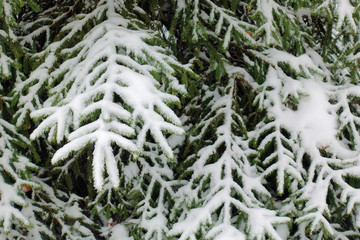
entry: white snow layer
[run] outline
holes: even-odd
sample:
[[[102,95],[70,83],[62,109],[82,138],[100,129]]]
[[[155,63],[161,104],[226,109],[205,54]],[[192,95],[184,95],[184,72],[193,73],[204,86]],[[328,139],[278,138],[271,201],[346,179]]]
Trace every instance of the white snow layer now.
[[[127,228],[124,226],[120,224],[118,224],[114,226],[111,231],[111,235],[109,239],[110,240],[134,240],[134,238],[133,237],[129,237],[129,233]]]
[[[308,80],[304,79],[302,82],[303,87],[305,88],[308,95],[301,100],[297,111],[293,111],[286,107],[279,115],[281,124],[294,132],[300,133],[305,141],[303,142],[314,142],[322,146],[328,145],[330,144],[329,140],[333,139],[337,132],[337,125],[336,118],[331,110],[332,107],[328,100],[329,98],[324,91],[324,88],[318,83],[312,80]]]

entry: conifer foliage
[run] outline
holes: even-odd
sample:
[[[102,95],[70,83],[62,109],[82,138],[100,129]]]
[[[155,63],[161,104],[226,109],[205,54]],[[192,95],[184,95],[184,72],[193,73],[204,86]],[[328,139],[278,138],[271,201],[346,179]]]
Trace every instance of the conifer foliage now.
[[[96,0],[0,0],[0,239],[179,239],[183,240],[296,239],[359,239],[360,235],[360,86],[360,7],[354,0],[291,1],[269,0]]]

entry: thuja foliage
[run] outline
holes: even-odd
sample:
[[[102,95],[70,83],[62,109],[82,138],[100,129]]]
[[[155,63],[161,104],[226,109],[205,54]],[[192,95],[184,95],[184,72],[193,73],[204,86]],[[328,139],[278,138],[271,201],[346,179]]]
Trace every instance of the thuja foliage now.
[[[287,1],[273,0],[95,0],[0,0],[0,239],[179,239],[183,240],[296,239],[360,239],[360,86],[360,5],[354,0]]]

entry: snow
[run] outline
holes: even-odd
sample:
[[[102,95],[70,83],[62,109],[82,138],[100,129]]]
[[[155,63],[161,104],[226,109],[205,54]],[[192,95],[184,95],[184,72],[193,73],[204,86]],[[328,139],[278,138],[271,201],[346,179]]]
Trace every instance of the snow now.
[[[263,17],[264,15],[264,23],[257,29],[255,35],[264,31],[265,33],[265,43],[268,44],[276,44],[276,39],[272,36],[275,35],[276,37],[277,32],[278,32],[274,25],[274,21],[273,12],[279,13],[277,9],[281,7],[274,1],[272,0],[257,0],[257,10]]]
[[[0,66],[1,74],[2,74],[6,76],[10,76],[10,64],[13,63],[13,60],[4,54],[1,54],[0,57]],[[1,45],[0,47],[0,52],[2,53],[4,52]],[[0,33],[1,35],[1,31]]]
[[[136,163],[134,162],[130,162],[129,164],[124,167],[123,172],[125,176],[125,178],[129,180],[139,176],[140,170]]]
[[[220,7],[212,1],[208,0],[205,1],[211,10],[210,16],[206,15],[203,19],[204,22],[208,22],[214,15],[219,15],[219,18],[215,21],[217,22],[215,28],[214,33],[218,35],[220,34],[222,29],[226,28],[226,32],[224,37],[222,37],[223,41],[223,48],[226,49],[229,45],[231,38],[232,32],[233,30],[240,33],[241,37],[249,43],[255,44],[255,40],[245,32],[249,30],[255,28],[255,26],[247,22],[239,20],[239,19],[229,14],[224,8]],[[196,1],[196,9],[201,8],[197,5],[199,5],[199,1]],[[194,18],[198,14],[194,13]]]
[[[246,239],[243,233],[242,234],[239,230],[232,226],[225,226],[223,230],[217,235],[215,236],[214,240],[244,240]]]
[[[342,26],[345,19],[346,17],[349,22],[352,28],[356,30],[357,28],[357,26],[354,21],[353,16],[355,9],[352,5],[349,0],[336,0],[337,4],[337,8],[336,8],[338,15],[337,29],[338,28],[340,28]]]
[[[133,237],[129,237],[129,233],[127,228],[123,225],[119,224],[115,224],[117,225],[113,226],[109,240],[134,240],[134,238]]]
[[[288,108],[281,112],[274,114],[280,117],[278,119],[281,125],[295,133],[295,132],[301,134],[304,144],[310,143],[320,147],[330,145],[337,133],[337,121],[336,114],[332,111],[332,107],[328,100],[329,97],[324,90],[324,87],[312,80],[303,79],[301,82],[308,95],[302,98],[298,107],[297,111],[293,111]]]
[[[132,106],[134,110],[132,114],[134,119],[140,119],[144,125],[138,136],[142,138],[138,142],[138,146],[141,150],[145,138],[145,134],[149,131],[159,145],[164,151],[167,156],[171,159],[174,157],[172,150],[162,132],[165,131],[180,135],[184,134],[184,130],[180,127],[176,126],[181,124],[180,119],[175,114],[164,102],[177,102],[178,98],[172,95],[162,93],[156,89],[152,82],[153,80],[147,77],[131,71],[125,71],[118,75],[120,80],[127,86],[118,92],[124,99],[127,102]],[[167,120],[172,123],[165,122]]]
[[[312,11],[310,8],[299,8],[298,10],[297,8],[296,14],[297,18],[302,21],[303,21],[303,17],[306,16],[310,24],[311,24],[311,19],[312,21],[311,17]]]
[[[219,240],[261,239],[267,237],[280,240],[289,238],[291,223],[295,223],[299,236],[309,227],[314,232],[324,228],[332,235],[337,236],[337,226],[326,217],[335,210],[328,205],[329,191],[336,187],[335,200],[347,214],[353,214],[356,224],[360,225],[357,206],[360,202],[360,190],[352,187],[346,181],[347,176],[359,176],[360,171],[358,156],[360,140],[358,133],[360,119],[349,105],[349,99],[360,97],[360,90],[349,78],[352,69],[345,65],[334,71],[338,63],[326,62],[320,54],[321,45],[310,47],[304,43],[301,53],[284,52],[280,41],[278,19],[289,21],[308,15],[310,23],[314,10],[300,7],[295,14],[291,8],[282,6],[273,0],[258,0],[252,5],[242,5],[247,13],[240,18],[211,0],[176,1],[176,15],[186,21],[189,7],[193,22],[192,39],[201,43],[205,36],[214,40],[221,39],[223,48],[227,49],[235,33],[254,50],[243,51],[246,68],[225,64],[227,78],[215,85],[215,91],[204,85],[201,96],[194,96],[206,105],[197,122],[189,117],[178,117],[172,105],[180,104],[179,94],[186,94],[186,89],[176,78],[185,71],[191,72],[189,65],[180,64],[167,48],[156,44],[159,32],[141,28],[133,19],[125,19],[120,13],[127,11],[123,1],[100,0],[92,12],[69,18],[63,29],[63,38],[50,44],[45,42],[46,49],[32,56],[44,60],[23,83],[19,80],[14,92],[19,92],[18,111],[15,117],[18,127],[25,122],[28,111],[33,119],[40,122],[30,136],[32,140],[45,137],[59,146],[51,160],[52,165],[71,158],[67,165],[57,168],[65,172],[76,154],[88,147],[93,152],[89,159],[93,169],[94,185],[103,200],[113,207],[112,193],[119,190],[120,180],[144,196],[128,220],[144,231],[142,239],[163,239],[174,233],[181,239],[195,239],[200,230],[205,232],[207,238]],[[30,145],[24,136],[4,137],[8,131],[15,133],[16,129],[0,120],[0,124],[8,129],[0,129],[1,170],[13,178],[13,184],[9,184],[0,176],[0,221],[6,231],[10,230],[14,218],[30,225],[33,209],[26,208],[27,201],[19,194],[20,186],[28,181],[19,178],[18,173],[36,167],[23,156],[13,156],[10,143],[17,137]],[[238,80],[252,87],[257,95],[255,103],[266,110],[266,118],[249,131],[245,123],[248,119],[243,119]],[[63,224],[64,216],[79,219],[73,226],[79,232],[90,236],[92,232],[79,221],[86,219],[76,201],[63,202],[56,197],[50,186],[43,185],[43,189],[54,203],[59,224]],[[342,27],[358,31],[355,9],[349,0],[324,1],[317,9],[332,8],[331,2],[336,2],[337,28],[331,34],[338,35]],[[133,240],[126,225],[118,224],[111,228],[110,239]],[[169,163],[181,160],[192,175],[178,181]],[[257,71],[259,61],[268,69],[264,83],[248,73],[248,65]],[[0,69],[4,75],[10,75],[13,61],[3,53],[0,57]],[[48,34],[50,27],[44,26],[23,37],[22,42],[35,46],[33,38],[41,32]],[[276,174],[276,193],[270,191],[264,183],[272,173]],[[86,26],[90,22],[95,23],[82,40],[68,46]],[[186,159],[176,159],[180,150],[196,148],[201,149],[188,155]],[[348,42],[346,47],[337,43],[332,58],[342,64],[335,52],[352,47]],[[204,47],[199,54],[202,61],[209,61],[209,52]],[[258,26],[242,21],[252,14],[259,14],[260,22],[255,16],[251,21]],[[296,35],[298,21],[290,22],[290,32]],[[120,159],[123,151],[130,152],[132,161]],[[270,198],[287,193],[290,197],[284,201]],[[347,137],[340,131],[346,127],[355,135]],[[288,74],[281,63],[286,63],[296,75]],[[272,153],[260,153],[270,145],[275,149]],[[10,15],[10,5],[5,0],[5,14]],[[136,13],[147,14],[135,2]],[[299,39],[307,34],[307,25],[301,25],[305,30],[299,34]],[[169,209],[169,194],[175,202],[173,209]],[[250,149],[250,140],[255,140],[258,149]],[[193,123],[183,128],[181,118]],[[294,206],[299,202],[305,206],[299,212]],[[49,89],[49,93],[38,96],[41,89]],[[348,58],[356,63],[359,53]],[[171,38],[169,31],[163,26],[166,38]],[[309,159],[308,166],[303,163],[304,155]],[[266,209],[270,204],[276,206],[275,210]],[[25,207],[21,212],[14,204]],[[0,29],[0,36],[9,34]],[[223,56],[230,59],[230,53],[226,52]],[[57,61],[61,66],[52,69]],[[33,25],[29,24],[24,27],[30,30]],[[59,62],[58,54],[65,58]],[[335,80],[346,84],[336,85]],[[64,199],[67,195],[59,191]]]
[[[277,231],[281,239],[286,240],[284,239],[289,239],[290,235],[290,233],[288,225],[284,224],[281,224],[276,227],[276,231]]]
[[[77,202],[76,202],[73,206],[69,207],[66,208],[64,213],[70,217],[75,219],[77,218],[79,219],[83,217],[83,216]]]

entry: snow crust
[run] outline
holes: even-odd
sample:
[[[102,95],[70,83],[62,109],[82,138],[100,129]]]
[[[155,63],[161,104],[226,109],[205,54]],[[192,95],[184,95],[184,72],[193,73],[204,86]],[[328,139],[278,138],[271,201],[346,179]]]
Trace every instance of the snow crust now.
[[[302,86],[305,90],[307,95],[304,96],[298,107],[297,111],[293,111],[287,108],[279,114],[280,118],[278,119],[281,125],[284,126],[292,132],[300,133],[303,139],[304,144],[309,143],[314,144],[319,147],[329,145],[331,140],[336,136],[338,129],[336,115],[333,111],[333,107],[329,102],[329,97],[324,90],[324,86],[312,80],[303,79],[301,82]]]
[[[115,224],[117,225],[113,226],[109,240],[134,240],[134,238],[133,237],[129,237],[129,233],[127,228],[123,225],[119,224]]]

